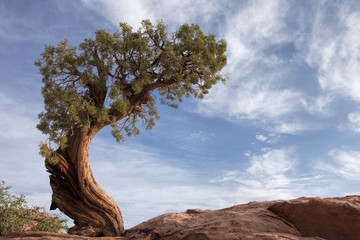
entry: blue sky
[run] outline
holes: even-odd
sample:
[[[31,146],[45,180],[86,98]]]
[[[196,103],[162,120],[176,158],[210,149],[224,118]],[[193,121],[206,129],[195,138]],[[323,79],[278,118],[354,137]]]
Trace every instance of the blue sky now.
[[[90,148],[90,161],[96,180],[116,201],[123,213],[126,228],[166,212],[183,211],[189,208],[217,209],[247,202],[308,196],[326,197],[359,194],[360,154],[360,3],[356,1],[313,1],[251,0],[247,1],[185,0],[160,1],[130,0],[54,0],[0,0],[0,7],[0,178],[13,187],[14,193],[27,195],[28,201],[33,204],[49,207],[51,194],[48,177],[42,159],[38,154],[38,145],[45,137],[35,127],[38,121],[37,116],[42,110],[41,77],[33,63],[39,58],[45,44],[54,44],[66,38],[73,45],[77,45],[85,38],[92,37],[97,29],[116,31],[119,22],[127,22],[136,29],[142,19],[165,20],[171,32],[184,23],[197,23],[207,33],[212,33],[228,42],[228,64],[222,71],[229,76],[227,83],[216,85],[202,101],[188,99],[177,109],[159,106],[160,119],[152,131],[143,131],[135,138],[130,138],[118,145],[111,136],[109,129],[103,129],[95,138]]]

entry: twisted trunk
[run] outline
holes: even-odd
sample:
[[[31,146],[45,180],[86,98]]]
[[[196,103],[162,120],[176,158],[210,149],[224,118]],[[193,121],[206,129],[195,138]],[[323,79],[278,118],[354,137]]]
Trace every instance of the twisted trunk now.
[[[68,146],[65,150],[58,149],[55,153],[58,159],[58,164],[52,164],[46,159],[45,164],[47,170],[50,174],[50,184],[53,192],[52,199],[51,210],[58,208],[68,216],[74,220],[75,226],[69,229],[70,234],[93,236],[120,236],[124,229],[122,215],[117,205],[105,191],[100,188],[93,176],[88,159],[88,152],[90,143],[97,131],[93,129],[89,134],[84,134],[80,128],[76,128],[68,138]]]

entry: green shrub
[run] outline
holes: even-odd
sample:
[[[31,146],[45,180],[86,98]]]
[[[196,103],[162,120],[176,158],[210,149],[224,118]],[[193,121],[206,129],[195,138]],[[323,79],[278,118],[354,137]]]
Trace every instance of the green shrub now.
[[[31,231],[38,231],[57,232],[61,229],[67,230],[66,220],[60,219],[58,215],[53,216],[45,212],[44,208],[39,207],[35,206],[31,207],[27,206],[27,203],[25,199],[25,196],[21,194],[20,197],[10,194],[9,191],[10,187],[5,185],[5,181],[0,181],[0,236],[8,234],[12,232]]]

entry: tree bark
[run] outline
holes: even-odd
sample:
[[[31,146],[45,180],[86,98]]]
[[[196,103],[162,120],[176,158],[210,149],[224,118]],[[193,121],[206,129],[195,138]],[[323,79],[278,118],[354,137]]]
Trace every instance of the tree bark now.
[[[84,134],[80,128],[76,128],[68,137],[68,147],[63,150],[59,149],[55,151],[56,156],[58,159],[58,163],[54,164],[45,159],[45,165],[47,170],[50,174],[50,184],[53,192],[52,197],[52,203],[50,209],[53,210],[57,208],[68,216],[74,220],[75,226],[69,229],[70,234],[93,236],[120,236],[124,230],[122,215],[117,205],[105,191],[101,189],[93,177],[88,158],[88,152],[91,141],[95,135],[100,129],[96,130],[92,129],[91,134]]]

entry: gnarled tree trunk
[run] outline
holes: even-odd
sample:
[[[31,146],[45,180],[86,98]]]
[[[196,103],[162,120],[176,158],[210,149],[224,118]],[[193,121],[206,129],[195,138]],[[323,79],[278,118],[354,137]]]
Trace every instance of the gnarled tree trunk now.
[[[46,160],[45,161],[46,170],[50,173],[50,184],[53,192],[52,199],[51,210],[58,208],[68,216],[74,220],[75,226],[69,229],[70,234],[93,236],[120,236],[124,230],[122,215],[117,205],[104,190],[102,190],[95,180],[92,173],[88,159],[88,152],[90,143],[95,135],[100,129],[91,131],[90,134],[84,134],[80,128],[76,128],[68,137],[68,147],[62,150],[58,149],[55,153],[58,160],[58,164],[53,164]]]

